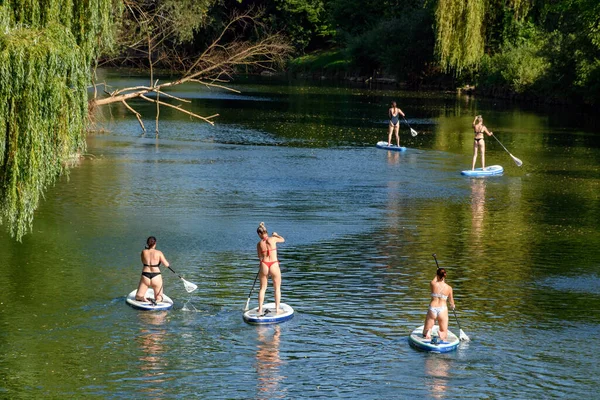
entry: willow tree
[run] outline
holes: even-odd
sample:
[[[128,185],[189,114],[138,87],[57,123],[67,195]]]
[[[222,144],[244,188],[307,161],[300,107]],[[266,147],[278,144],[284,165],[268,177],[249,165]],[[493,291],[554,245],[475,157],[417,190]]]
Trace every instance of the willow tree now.
[[[34,212],[45,189],[67,170],[68,160],[85,149],[85,124],[87,113],[87,86],[89,82],[90,64],[102,48],[111,45],[113,26],[113,11],[119,11],[119,4],[109,0],[49,0],[43,1],[14,0],[0,2],[0,133],[0,223],[7,223],[10,233],[19,240],[31,227]]]
[[[522,18],[529,8],[529,0],[511,0],[507,2],[495,0],[438,0],[437,7],[435,12],[436,22],[436,52],[442,67],[446,72],[453,70],[458,74],[478,66],[484,54],[485,49],[486,25],[487,18],[492,8],[509,6],[513,9],[515,18]]]

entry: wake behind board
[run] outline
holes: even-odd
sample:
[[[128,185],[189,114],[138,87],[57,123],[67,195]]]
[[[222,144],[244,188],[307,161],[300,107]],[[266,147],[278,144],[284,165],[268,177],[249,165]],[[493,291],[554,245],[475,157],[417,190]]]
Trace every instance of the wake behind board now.
[[[156,311],[167,310],[173,307],[173,300],[169,297],[163,293],[163,300],[155,305],[149,302],[139,301],[135,299],[135,297],[137,290],[133,290],[127,297],[126,300],[127,304],[136,309],[144,310],[149,311]],[[150,299],[154,299],[154,293],[153,289],[149,288],[146,293],[146,298]]]
[[[499,175],[503,175],[503,167],[499,165],[493,165],[488,167],[483,168],[477,168],[474,170],[463,170],[460,174],[471,177],[481,177]]]
[[[294,314],[294,311],[292,307],[284,303],[280,303],[280,313],[276,314],[275,303],[267,303],[263,305],[263,315],[257,315],[258,307],[252,309],[244,312],[243,317],[244,321],[250,324],[255,324],[259,325],[280,323],[292,319]]]
[[[400,146],[394,145],[388,145],[388,142],[384,141],[379,141],[378,143],[377,141],[376,147],[382,149],[393,151],[406,151],[407,149],[408,148]]]
[[[448,337],[443,341],[439,341],[437,344],[431,343],[431,339],[425,339],[423,336],[423,331],[424,327],[423,325],[413,330],[409,337],[409,344],[413,347],[419,350],[436,353],[446,353],[455,350],[459,345],[460,341],[458,337],[450,331],[448,331]],[[432,330],[432,336],[439,337],[439,328],[436,324]]]

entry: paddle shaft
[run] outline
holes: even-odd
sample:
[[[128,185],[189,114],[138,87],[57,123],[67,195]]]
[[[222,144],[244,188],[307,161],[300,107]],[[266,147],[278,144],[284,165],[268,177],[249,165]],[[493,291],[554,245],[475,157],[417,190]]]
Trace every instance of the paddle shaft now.
[[[258,277],[260,272],[260,268],[256,275],[251,289],[249,293],[248,297],[244,310],[245,311],[249,309],[249,305],[250,299],[256,283]]]
[[[495,135],[492,135],[496,140],[504,149],[510,156],[515,162],[518,165],[516,166],[520,166],[522,165],[522,161],[511,154],[507,149],[499,140]]]
[[[170,267],[166,267],[170,270],[181,279],[184,280],[181,276],[177,273],[169,266]]]
[[[433,254],[432,255],[436,263],[436,265],[438,269],[440,268],[438,262],[437,257],[436,259],[436,255],[435,253]]]

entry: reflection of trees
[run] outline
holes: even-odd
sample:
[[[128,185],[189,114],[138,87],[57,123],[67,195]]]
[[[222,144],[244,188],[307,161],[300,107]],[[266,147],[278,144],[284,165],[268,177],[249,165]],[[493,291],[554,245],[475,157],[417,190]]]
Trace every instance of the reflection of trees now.
[[[259,342],[256,354],[257,385],[257,399],[264,399],[285,398],[285,390],[280,389],[280,384],[285,377],[280,374],[279,369],[282,363],[279,355],[280,333],[281,328],[278,324],[271,327],[261,326],[257,327],[258,338]]]
[[[451,365],[451,360],[446,358],[439,357],[438,355],[431,355],[425,359],[425,373],[430,379],[427,385],[431,395],[431,398],[438,399],[446,398],[447,383],[449,376],[449,372]]]
[[[167,368],[168,361],[161,355],[165,352],[163,344],[166,334],[164,327],[165,320],[167,315],[166,311],[160,312],[147,312],[139,313],[140,318],[144,325],[138,337],[138,341],[142,354],[140,357],[140,369],[142,370],[144,379],[157,385],[144,385],[141,389],[143,395],[152,398],[163,398],[164,392],[160,384],[166,380],[162,376]]]

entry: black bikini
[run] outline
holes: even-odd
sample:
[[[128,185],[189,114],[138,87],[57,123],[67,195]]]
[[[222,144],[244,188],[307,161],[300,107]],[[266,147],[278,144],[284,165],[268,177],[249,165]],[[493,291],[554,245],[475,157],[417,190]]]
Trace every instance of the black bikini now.
[[[149,278],[151,280],[155,277],[162,274],[159,272],[142,272],[142,276]],[[161,264],[160,260],[159,263],[157,265],[143,264],[144,267],[160,267]]]

